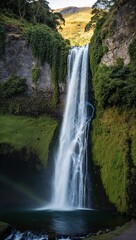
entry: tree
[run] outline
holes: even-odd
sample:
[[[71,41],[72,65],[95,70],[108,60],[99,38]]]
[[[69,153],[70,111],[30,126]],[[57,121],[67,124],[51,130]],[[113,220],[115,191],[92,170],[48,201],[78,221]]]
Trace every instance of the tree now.
[[[1,8],[0,10],[5,12],[8,13],[8,12],[12,13],[18,17],[22,18],[20,19],[25,19],[30,22],[35,23],[40,23],[48,25],[51,28],[55,30],[56,30],[58,25],[60,25],[60,22],[64,22],[65,21],[61,13],[53,13],[49,6],[49,3],[45,0],[5,0],[1,0]]]
[[[90,29],[95,27],[96,23],[100,18],[104,17],[105,14],[106,16],[106,14],[110,9],[115,2],[117,0],[97,0],[95,4],[92,6],[92,10],[91,14],[93,15],[91,18],[90,22],[88,22],[85,28],[85,31],[89,31]]]
[[[4,0],[6,1],[2,0],[0,2],[0,8],[1,12],[3,9],[9,12],[12,12],[17,13],[18,11],[17,1],[11,0]]]
[[[115,2],[115,0],[97,0],[96,3],[91,7],[94,9],[102,9],[109,10],[111,7]]]
[[[26,14],[26,5],[29,3],[25,0],[17,0],[18,6],[18,10],[19,16],[20,18],[24,18]]]

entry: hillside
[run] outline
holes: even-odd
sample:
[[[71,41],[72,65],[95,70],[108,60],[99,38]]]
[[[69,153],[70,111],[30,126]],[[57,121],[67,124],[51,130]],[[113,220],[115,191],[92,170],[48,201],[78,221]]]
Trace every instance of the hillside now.
[[[71,45],[81,45],[81,46],[86,44],[89,43],[91,37],[93,33],[92,29],[88,32],[84,32],[84,29],[86,25],[90,19],[91,15],[91,8],[89,7],[84,7],[80,8],[74,7],[66,7],[68,8],[63,8],[55,10],[55,12],[60,12],[63,16],[65,19],[65,26],[63,25],[61,25],[62,29],[60,28],[58,29],[61,34],[65,39],[69,39],[71,43]]]

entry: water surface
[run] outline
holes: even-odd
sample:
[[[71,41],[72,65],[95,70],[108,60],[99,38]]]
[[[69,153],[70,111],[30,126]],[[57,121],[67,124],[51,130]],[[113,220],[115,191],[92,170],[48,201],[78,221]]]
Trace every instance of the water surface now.
[[[119,225],[123,225],[127,219],[115,213],[107,211],[97,210],[81,210],[65,211],[43,210],[24,210],[4,211],[0,210],[0,220],[11,224],[18,230],[22,232],[25,231],[30,231],[34,233],[48,233],[53,232],[57,235],[73,236],[78,235],[86,235],[90,233],[95,233],[100,230],[104,230],[108,228],[111,229]]]

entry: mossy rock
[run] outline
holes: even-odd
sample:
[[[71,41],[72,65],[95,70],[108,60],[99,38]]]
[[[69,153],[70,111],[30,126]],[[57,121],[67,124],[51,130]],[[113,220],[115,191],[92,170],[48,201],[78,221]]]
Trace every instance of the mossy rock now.
[[[20,150],[24,148],[29,149],[33,152],[35,152],[43,164],[43,166],[47,164],[49,149],[50,144],[54,135],[54,133],[57,127],[57,120],[48,116],[45,117],[35,118],[16,116],[7,116],[1,115],[0,118],[0,133],[1,137],[0,139],[0,143],[10,144],[16,150]]]
[[[135,182],[136,176],[136,165],[135,161],[136,157],[135,153],[136,129],[135,131],[136,122],[135,118],[132,113],[134,111],[127,113],[119,113],[116,108],[112,108],[105,110],[101,117],[97,108],[97,114],[95,118],[92,123],[91,139],[92,145],[92,154],[94,165],[99,166],[102,182],[110,201],[110,202],[114,204],[119,212],[126,212],[132,215],[135,215],[135,211],[136,195],[134,190],[136,186]]]

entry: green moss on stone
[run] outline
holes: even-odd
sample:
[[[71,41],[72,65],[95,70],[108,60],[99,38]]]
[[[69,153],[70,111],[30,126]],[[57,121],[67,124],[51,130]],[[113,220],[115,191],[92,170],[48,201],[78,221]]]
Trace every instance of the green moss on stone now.
[[[54,119],[50,117],[30,118],[26,117],[8,116],[1,115],[0,118],[0,143],[7,143],[14,147],[14,149],[18,150],[24,148],[25,146],[28,150],[30,149],[35,152],[36,152],[43,164],[46,164],[48,159],[49,147],[53,137],[55,129],[56,129],[57,125],[57,121]]]
[[[133,163],[135,163],[136,155],[135,147],[136,135],[136,129],[135,131],[136,122],[135,118],[127,113],[119,114],[115,108],[105,110],[101,117],[97,115],[93,121],[92,132],[92,152],[93,156],[94,164],[100,166],[101,172],[101,178],[105,189],[110,201],[115,205],[118,211],[123,212],[127,212],[130,203],[128,193],[131,187],[128,183],[132,180],[130,173]],[[132,140],[131,150],[130,147],[127,140],[129,135]]]

